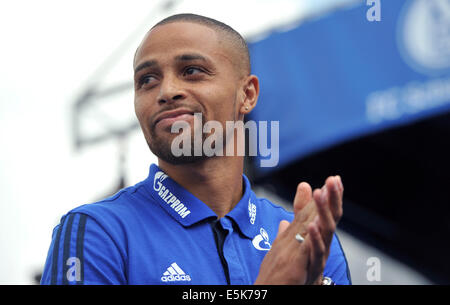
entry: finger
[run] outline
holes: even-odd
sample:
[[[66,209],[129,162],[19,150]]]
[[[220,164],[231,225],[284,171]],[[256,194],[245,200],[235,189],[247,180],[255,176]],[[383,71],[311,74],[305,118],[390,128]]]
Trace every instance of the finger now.
[[[310,263],[308,273],[309,282],[312,283],[316,281],[319,276],[323,273],[324,268],[327,257],[327,253],[325,243],[324,245],[323,239],[319,231],[319,227],[318,227],[317,223],[313,222],[308,227],[309,234],[310,238]]]
[[[297,187],[296,195],[295,195],[293,207],[294,207],[294,218],[289,229],[290,234],[294,235],[298,233],[305,237],[308,233],[307,226],[314,218],[317,214],[317,209],[315,204],[312,198],[312,189],[310,185],[305,182],[301,182]]]
[[[333,177],[328,177],[325,183],[329,196],[328,200],[332,214],[336,223],[338,223],[340,219],[342,216],[342,194],[340,186],[341,183],[339,178],[337,176]]]
[[[339,175],[335,176],[338,178],[338,183],[339,181],[338,185],[341,193],[343,194],[344,190],[343,181],[342,183],[342,179]]]
[[[288,221],[284,220],[283,220],[279,223],[277,235],[275,239],[272,244],[273,247],[276,244],[283,244],[283,248],[287,249],[291,249],[294,250],[296,246],[297,248],[298,242],[295,238],[295,235],[297,231],[293,231],[292,226],[293,228],[293,223],[289,223]],[[301,254],[302,253],[306,251],[306,250],[302,248]],[[306,257],[308,257],[307,254]]]
[[[288,221],[284,220],[283,220],[281,221],[280,221],[278,229],[277,238],[284,232],[286,231],[290,224]]]
[[[301,236],[306,237],[308,233],[308,229],[307,228],[308,224],[312,222],[315,216],[317,216],[317,209],[316,204],[312,199],[303,209],[295,214],[293,219],[288,229],[286,235],[295,236],[298,232]]]
[[[317,223],[314,222],[309,225],[308,229],[309,233],[312,236],[310,237],[311,243],[311,258],[318,263],[323,261],[324,256],[326,253],[326,247],[323,241],[323,239],[320,233]]]
[[[328,201],[327,188],[322,189],[324,190],[315,190],[313,194],[314,199],[316,202],[318,214],[318,221],[320,233],[326,246],[329,247],[335,230],[336,228],[336,224],[333,217]]]
[[[312,199],[312,191],[311,187],[308,183],[304,182],[301,182],[297,187],[297,189],[293,204],[294,215],[295,214],[305,207]]]

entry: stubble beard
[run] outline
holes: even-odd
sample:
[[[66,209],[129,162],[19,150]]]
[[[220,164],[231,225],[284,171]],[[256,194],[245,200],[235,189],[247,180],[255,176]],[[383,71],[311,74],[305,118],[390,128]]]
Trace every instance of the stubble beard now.
[[[156,133],[155,126],[152,127],[154,128],[150,128],[150,139],[146,139],[148,145],[153,154],[157,156],[160,159],[167,163],[175,165],[191,164],[205,160],[205,159],[209,157],[203,154],[199,155],[195,155],[194,150],[195,145],[194,138],[194,132],[192,133],[191,138],[191,151],[190,155],[175,156],[172,151],[172,144],[173,138],[178,135],[169,132],[169,135],[165,135],[165,132]],[[202,146],[207,136],[203,132],[200,141]]]
[[[202,146],[209,134],[203,132],[204,125],[207,122],[203,120],[201,126],[197,126],[197,128],[201,128],[199,134],[201,134],[201,139],[195,139],[194,136],[196,126],[191,126],[191,148],[190,155],[175,156],[172,151],[172,141],[178,135],[175,133],[171,133],[170,130],[164,130],[156,131],[156,126],[154,125],[149,126],[149,134],[150,138],[146,137],[146,140],[150,150],[155,155],[160,159],[170,164],[176,165],[191,164],[198,162],[200,162],[213,157],[208,156],[203,153],[199,155],[194,153],[196,145],[195,140],[202,142],[196,144]],[[225,149],[228,136],[225,132],[225,127],[224,130],[222,147]],[[230,115],[231,121],[236,121],[236,116],[233,111]],[[198,113],[202,113],[202,118],[204,118],[202,111],[195,111]],[[233,103],[235,109],[236,97]]]

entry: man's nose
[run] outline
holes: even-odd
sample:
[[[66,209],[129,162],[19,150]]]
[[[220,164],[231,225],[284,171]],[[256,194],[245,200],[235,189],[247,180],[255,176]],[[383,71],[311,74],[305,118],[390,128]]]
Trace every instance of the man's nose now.
[[[158,98],[158,103],[160,104],[171,103],[184,99],[186,95],[182,89],[180,82],[174,77],[168,77],[164,79],[163,80],[160,86],[160,90]]]

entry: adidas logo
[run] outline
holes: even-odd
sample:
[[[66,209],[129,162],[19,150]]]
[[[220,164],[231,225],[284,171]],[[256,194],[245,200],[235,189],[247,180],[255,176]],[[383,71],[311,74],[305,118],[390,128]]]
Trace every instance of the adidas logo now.
[[[166,269],[168,270],[164,272],[162,278],[161,276],[161,281],[165,282],[184,281],[191,281],[190,275],[186,275],[184,271],[174,262]]]

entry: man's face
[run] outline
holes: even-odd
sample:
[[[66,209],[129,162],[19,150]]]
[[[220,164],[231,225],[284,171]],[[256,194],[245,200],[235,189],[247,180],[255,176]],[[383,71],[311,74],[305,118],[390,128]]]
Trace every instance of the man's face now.
[[[238,119],[239,105],[239,99],[243,99],[239,89],[242,85],[242,76],[236,69],[236,65],[230,45],[223,40],[217,32],[206,26],[194,23],[184,22],[175,22],[158,26],[148,33],[136,54],[134,65],[135,73],[134,81],[135,85],[135,111],[147,142],[152,152],[164,161],[177,164],[196,161],[199,157],[174,157],[171,152],[171,143],[178,134],[171,132],[171,126],[175,121],[183,120],[188,122],[194,132],[193,113],[202,113],[203,123],[210,120],[220,121],[223,127],[226,121],[234,121]]]

